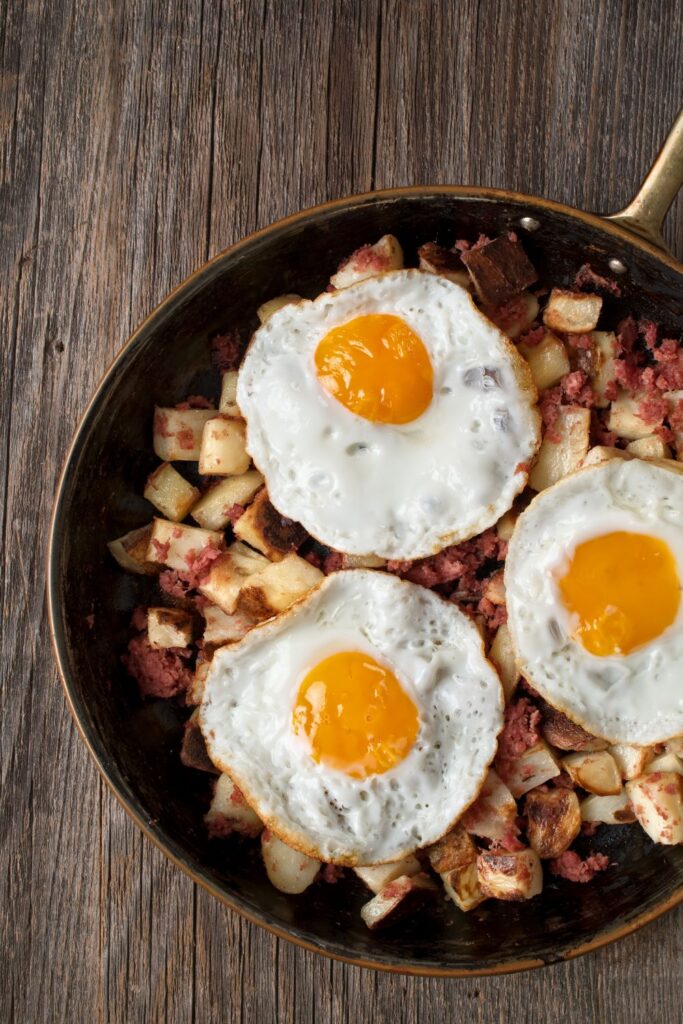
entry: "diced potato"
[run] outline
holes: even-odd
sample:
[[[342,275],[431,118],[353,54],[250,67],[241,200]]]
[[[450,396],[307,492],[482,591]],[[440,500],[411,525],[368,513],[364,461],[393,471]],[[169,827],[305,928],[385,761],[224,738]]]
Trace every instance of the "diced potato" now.
[[[494,769],[489,769],[486,780],[477,799],[461,818],[461,825],[471,834],[497,842],[504,842],[512,836],[517,837],[518,829],[516,824],[517,812],[517,805],[510,791]]]
[[[499,606],[506,604],[506,598],[503,571],[500,570],[491,576],[486,585],[483,596],[493,604]]]
[[[640,824],[654,842],[669,845],[683,843],[683,777],[675,772],[648,772],[626,783],[625,787],[632,803],[634,812]]]
[[[273,298],[267,301],[257,308],[257,315],[261,325],[265,324],[274,314],[287,305],[300,301],[301,295],[293,294],[284,294]]]
[[[547,743],[541,740],[512,761],[500,760],[495,764],[501,778],[509,789],[514,798],[518,798],[532,789],[539,786],[560,774],[561,769],[558,762]]]
[[[330,278],[330,282],[335,289],[342,289],[361,281],[388,271],[399,270],[404,266],[403,252],[399,242],[393,235],[388,234],[381,237],[377,243],[361,247],[342,263],[335,274]]]
[[[283,611],[307,593],[324,578],[323,573],[304,559],[295,554],[289,554],[282,561],[271,563],[245,582],[239,593],[239,607],[261,620]]]
[[[608,446],[593,446],[587,453],[582,462],[582,467],[584,468],[589,466],[596,465],[615,459],[630,460],[633,456],[628,451],[614,447]]]
[[[679,757],[683,757],[683,736],[675,737],[667,741],[665,745],[666,752],[676,753]]]
[[[204,475],[232,476],[245,473],[250,465],[250,457],[246,450],[246,428],[243,420],[222,415],[206,421],[203,431],[199,456],[199,472]]]
[[[200,495],[200,491],[186,480],[170,463],[164,462],[149,476],[144,492],[144,497],[154,505],[166,519],[177,522],[185,518]]]
[[[216,415],[215,410],[199,409],[180,410],[173,408],[155,407],[154,419],[153,446],[157,456],[164,462],[181,461],[196,461],[199,457],[203,429],[206,422]]]
[[[467,912],[473,909],[483,902],[486,898],[480,887],[476,859],[472,863],[441,874],[440,877],[447,895],[458,907],[462,912]]]
[[[281,515],[270,503],[266,489],[264,487],[256,496],[245,512],[240,517],[233,527],[235,536],[265,555],[272,561],[280,561],[289,553],[300,545],[306,537],[306,532],[299,524]]]
[[[644,421],[638,412],[639,400],[622,391],[612,403],[607,420],[607,428],[626,440],[637,440],[650,436],[653,432],[653,425]]]
[[[550,332],[547,332],[541,341],[536,345],[531,346],[522,343],[518,346],[518,350],[528,363],[536,387],[540,391],[553,386],[558,383],[563,376],[570,372],[570,364],[567,351],[562,341]]]
[[[580,752],[571,754],[563,758],[561,764],[570,776],[574,783],[589,792],[599,795],[615,795],[621,792],[622,786],[621,774],[615,760],[607,750],[593,752]]]
[[[147,613],[148,640],[153,648],[185,648],[191,643],[193,634],[193,622],[191,614],[181,609],[165,607],[149,607]]]
[[[493,852],[483,851],[479,854],[477,863],[480,888],[483,896],[509,901],[520,901],[532,898],[541,893],[543,886],[543,876],[541,862],[536,852],[530,848],[515,852]]]
[[[377,894],[390,882],[401,876],[410,877],[420,872],[421,868],[420,864],[416,857],[412,854],[407,857],[395,862],[370,866],[357,866],[354,870],[356,874],[370,889],[373,893]]]
[[[215,605],[209,605],[202,611],[205,621],[205,627],[203,635],[203,642],[218,646],[233,642],[242,638],[255,623],[254,619],[242,612],[227,613]]]
[[[509,303],[505,304],[498,309],[486,309],[486,315],[511,339],[515,339],[528,329],[538,316],[539,308],[538,298],[529,292],[523,292]]]
[[[547,436],[543,439],[535,462],[529,476],[529,484],[535,491],[541,491],[557,482],[568,474],[580,468],[589,448],[590,414],[589,409],[573,406],[560,407],[555,430],[558,440],[554,441]]]
[[[272,885],[280,891],[290,894],[300,894],[310,886],[317,876],[321,866],[321,862],[295,850],[266,829],[262,834],[261,843],[262,856],[268,877]]]
[[[608,746],[607,741],[597,738],[572,721],[562,712],[554,708],[542,700],[540,707],[542,718],[542,733],[548,743],[561,750],[588,751],[604,750]]]
[[[629,442],[626,447],[627,452],[639,458],[646,459],[670,459],[672,455],[670,447],[657,435],[651,433],[651,435]]]
[[[223,537],[221,533],[156,518],[153,521],[147,553],[147,559],[181,571],[187,570],[194,556],[198,555],[209,543],[220,549],[223,543]]]
[[[220,774],[211,761],[209,757],[204,738],[199,725],[199,708],[195,708],[190,717],[185,723],[180,753],[180,759],[182,764],[187,767],[213,774]]]
[[[498,629],[491,645],[489,656],[497,669],[503,687],[506,703],[510,700],[520,678],[520,672],[517,666],[513,644],[508,625],[503,623]]]
[[[263,555],[251,549],[245,544],[237,542],[230,546],[224,554],[214,562],[209,573],[200,585],[199,592],[229,615],[235,612],[240,591],[249,578],[266,568],[271,564]]]
[[[484,898],[479,886],[477,868],[477,858],[478,850],[471,838],[460,824],[427,850],[432,868],[440,875],[448,896],[452,899],[461,910],[468,911],[482,902]]]
[[[197,660],[194,671],[192,681],[186,695],[186,702],[190,705],[197,705],[201,703],[203,697],[205,682],[210,668],[212,656],[212,651],[208,657],[206,647],[203,653],[204,657],[200,656]]]
[[[221,394],[219,404],[219,412],[230,417],[240,417],[240,411],[238,407],[236,397],[237,390],[238,370],[225,371],[222,375]]]
[[[252,469],[237,476],[230,476],[220,480],[206,491],[192,509],[191,516],[203,527],[214,530],[223,530],[230,521],[230,510],[236,505],[246,506],[252,499],[263,484],[263,477],[257,470]]]
[[[633,779],[644,773],[647,766],[654,756],[654,752],[651,747],[635,746],[624,744],[613,744],[608,749],[616,763],[622,779],[627,780]]]
[[[596,407],[606,408],[610,404],[610,400],[607,396],[610,384],[615,380],[616,358],[616,337],[614,332],[593,331],[591,335],[593,342],[593,368],[591,374],[591,384],[596,400]]]
[[[501,540],[508,541],[512,537],[518,516],[518,512],[510,508],[496,523],[495,528],[498,536]]]
[[[401,917],[412,912],[418,906],[422,904],[426,896],[433,896],[438,888],[431,878],[422,872],[411,876],[401,876],[391,881],[371,900],[361,908],[361,917],[371,931],[392,924]]]
[[[471,291],[473,287],[472,279],[463,264],[459,253],[447,249],[435,243],[426,243],[418,249],[419,269],[425,272],[441,276]]]
[[[256,813],[248,804],[242,793],[227,774],[221,774],[216,781],[210,807],[204,819],[211,836],[221,838],[233,833],[254,837],[258,836],[263,828],[263,824]]]
[[[580,810],[582,821],[597,822],[607,824],[622,824],[631,823],[636,820],[628,795],[624,789],[618,795],[606,796],[592,795],[581,801]]]
[[[566,788],[557,788],[546,791],[533,790],[526,795],[525,808],[528,823],[527,832],[530,847],[543,859],[557,857],[565,851],[579,834],[581,826],[581,817],[578,797],[574,791]]]
[[[582,334],[592,332],[596,327],[602,307],[603,299],[599,296],[591,294],[572,292],[557,288],[553,288],[543,314],[543,323],[553,331]]]
[[[657,756],[648,764],[647,769],[649,774],[657,772],[672,772],[683,776],[683,762],[679,756],[672,752],[666,752]]]
[[[342,558],[342,564],[344,569],[357,568],[382,568],[386,566],[387,560],[373,554],[361,555],[345,554]]]
[[[147,555],[152,529],[152,523],[133,530],[121,537],[107,544],[110,552],[120,566],[127,571],[142,575],[154,575],[160,570],[157,564],[148,560]]]

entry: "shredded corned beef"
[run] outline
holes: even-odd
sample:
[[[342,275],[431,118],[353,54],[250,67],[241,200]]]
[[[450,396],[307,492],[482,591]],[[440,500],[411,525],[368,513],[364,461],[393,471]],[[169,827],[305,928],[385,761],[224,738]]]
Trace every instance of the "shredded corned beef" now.
[[[129,641],[127,654],[122,655],[121,660],[129,674],[137,681],[141,697],[155,697],[170,698],[186,691],[192,680],[192,669],[185,663],[192,655],[191,650],[184,648],[153,648],[145,634],[140,634]]]
[[[175,408],[182,411],[193,409],[212,409],[213,405],[211,401],[205,397],[200,395],[189,395],[186,400],[180,403],[176,404]]]
[[[477,608],[477,612],[483,616],[489,629],[494,631],[507,622],[507,607],[503,604],[495,604],[485,597],[479,601]]]
[[[583,821],[581,824],[581,834],[588,837],[593,837],[596,833],[600,825],[600,822],[594,821]]]
[[[352,263],[358,271],[369,270],[381,271],[386,269],[388,261],[386,256],[377,250],[370,244],[366,244],[358,249],[349,257],[342,261],[338,268],[340,270]]]
[[[168,415],[156,409],[154,417],[154,433],[162,437],[168,437],[173,436],[171,431],[168,430]]]
[[[594,343],[590,334],[569,334],[565,336],[566,340],[570,347],[576,350],[592,351],[594,347]]]
[[[330,551],[325,557],[322,563],[322,570],[326,576],[341,569],[343,565],[343,556],[338,552],[334,551]]]
[[[136,630],[142,632],[146,631],[147,627],[147,610],[141,606],[136,606],[133,611],[131,619],[131,627]]]
[[[302,556],[303,558],[316,568],[322,569],[323,561],[321,557],[317,552],[313,551],[309,551]]]
[[[591,413],[591,445],[598,445],[612,447],[617,446],[619,440],[615,432],[609,430],[606,425],[605,418],[605,411],[601,409],[599,410],[594,409]]]
[[[529,347],[534,347],[540,343],[546,335],[547,331],[545,327],[541,325],[533,327],[519,336],[518,343],[523,344]]]
[[[483,234],[480,234],[476,241],[473,243],[463,239],[456,240],[453,246],[453,251],[464,253],[462,252],[474,251],[488,244],[492,241],[489,237]],[[516,235],[515,238],[510,240],[516,240]]]
[[[240,504],[236,503],[224,509],[224,514],[228,516],[230,523],[234,526],[237,521],[245,513],[245,507]]]
[[[609,857],[600,853],[593,853],[582,859],[575,851],[567,850],[558,857],[549,861],[550,870],[555,875],[573,882],[585,883],[591,881],[597,873],[607,868],[610,864]]]
[[[498,741],[498,757],[502,760],[514,760],[539,741],[541,717],[540,711],[525,696],[507,705],[505,710],[504,727]]]
[[[586,286],[609,293],[616,297],[620,297],[622,293],[621,287],[616,281],[607,278],[593,271],[589,264],[584,264],[580,268],[575,277],[574,282],[574,288],[580,290],[586,290]]]
[[[211,349],[213,365],[221,373],[238,369],[244,349],[238,330],[234,329],[225,333],[217,335],[211,340]]]
[[[343,877],[344,873],[344,868],[338,865],[332,864],[326,864],[323,868],[320,876],[323,881],[329,884],[333,884]]]
[[[559,441],[560,437],[555,428],[559,415],[559,408],[562,403],[562,393],[561,388],[558,384],[557,386],[545,389],[540,395],[538,405],[541,416],[544,429],[544,435],[551,441]]]
[[[156,539],[152,539],[152,544],[154,548],[156,559],[159,562],[164,563],[168,555],[170,547],[170,539],[162,543]]]
[[[158,580],[160,588],[170,596],[179,599],[185,598],[189,592],[197,589],[200,584],[209,572],[214,561],[223,553],[211,540],[198,553],[193,549],[188,552],[185,559],[187,566],[187,570],[167,569],[160,573]]]
[[[561,771],[559,775],[554,777],[551,781],[555,787],[567,789],[575,789],[575,784],[567,772]]]
[[[161,590],[170,596],[177,599],[182,599],[186,597],[190,589],[190,586],[185,574],[177,570],[171,569],[163,570],[159,575],[158,582]]]
[[[487,316],[491,320],[503,331],[509,328],[517,321],[523,318],[527,312],[526,301],[524,295],[518,295],[494,309],[487,310]]]

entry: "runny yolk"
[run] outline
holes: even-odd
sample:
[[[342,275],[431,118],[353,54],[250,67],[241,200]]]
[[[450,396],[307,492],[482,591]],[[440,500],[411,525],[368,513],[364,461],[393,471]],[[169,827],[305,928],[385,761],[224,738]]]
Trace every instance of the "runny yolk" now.
[[[433,392],[433,370],[427,350],[421,339],[402,318],[394,315],[373,313],[357,317],[330,330],[318,344],[315,354],[316,371],[322,387],[350,411],[367,420],[378,423],[403,424],[415,420],[429,407]]]
[[[369,655],[356,651],[344,651],[325,658],[309,672],[301,683],[293,713],[294,734],[306,736],[314,760],[355,778],[384,773],[406,757],[416,739],[419,723],[417,707],[392,672]]]
[[[680,600],[680,586],[675,561],[667,544],[660,539],[642,534],[619,531],[596,537],[577,546],[565,575],[558,582],[566,608],[579,618],[575,634],[587,651],[600,656],[627,654],[658,636],[675,620]]]

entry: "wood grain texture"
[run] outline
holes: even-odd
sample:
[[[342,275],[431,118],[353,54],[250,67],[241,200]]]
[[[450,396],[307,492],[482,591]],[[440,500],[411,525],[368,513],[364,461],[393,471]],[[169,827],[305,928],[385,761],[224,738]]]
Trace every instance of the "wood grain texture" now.
[[[529,1021],[669,1024],[680,1019],[681,911],[590,957],[527,976],[459,981],[386,976],[326,961],[253,928],[196,888],[138,833],[101,783],[69,719],[51,660],[43,599],[44,536],[55,482],[70,436],[93,388],[125,337],[171,287],[209,256],[276,217],[336,195],[413,182],[463,182],[512,187],[600,210],[623,205],[645,171],[683,96],[682,0],[487,0],[382,2],[378,0],[108,0],[1,0],[2,108],[0,293],[3,532],[0,790],[1,867],[0,1020],[32,1022],[334,1022]],[[683,256],[683,205],[679,198],[665,230],[676,253]]]

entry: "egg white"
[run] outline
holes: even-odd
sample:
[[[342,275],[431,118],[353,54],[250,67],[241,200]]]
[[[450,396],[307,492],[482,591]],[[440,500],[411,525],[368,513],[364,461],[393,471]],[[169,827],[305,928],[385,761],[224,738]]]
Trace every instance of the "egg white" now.
[[[683,581],[683,475],[641,460],[628,461],[615,459],[569,476],[538,495],[517,522],[507,553],[505,576],[508,622],[522,673],[546,700],[592,733],[611,741],[645,745],[662,741],[683,732],[683,605],[674,622],[658,637],[626,655],[598,656],[586,650],[578,639],[572,638],[573,621],[563,602],[557,582],[576,547],[586,540],[615,531],[643,533],[665,541],[675,559],[679,580]]]
[[[485,657],[478,629],[459,609],[426,589],[384,573],[359,569],[333,574],[292,610],[252,630],[242,641],[216,651],[205,685],[199,720],[212,761],[230,775],[267,826],[289,844],[316,858],[340,864],[370,864],[396,860],[442,836],[477,796],[495,752],[502,721],[502,691],[497,674]],[[308,671],[333,652],[363,650],[389,667],[418,707],[420,724],[416,741],[405,759],[385,773],[358,780],[313,760],[306,739],[293,733],[292,714],[301,681]]]
[[[476,308],[467,290],[443,278],[414,269],[384,274],[338,292],[283,307],[256,332],[239,372],[237,402],[247,422],[247,448],[266,480],[271,501],[281,513],[302,523],[317,540],[346,553],[404,559],[423,557],[484,530],[503,514],[526,483],[527,467],[539,444],[539,425],[535,391],[527,366],[508,339]],[[370,422],[352,413],[324,390],[316,375],[314,356],[318,344],[329,330],[356,317],[373,313],[389,313],[399,316],[422,338],[434,370],[434,395],[428,409],[414,421],[399,425]]]

